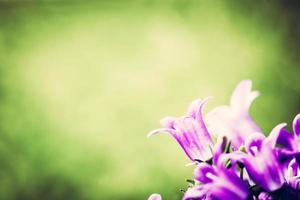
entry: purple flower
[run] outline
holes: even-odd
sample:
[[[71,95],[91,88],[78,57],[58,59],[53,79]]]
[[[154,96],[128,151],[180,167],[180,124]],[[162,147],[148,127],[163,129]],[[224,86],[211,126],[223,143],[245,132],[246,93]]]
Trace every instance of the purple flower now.
[[[233,170],[227,168],[223,165],[216,166],[212,166],[206,163],[200,163],[195,170],[194,175],[196,180],[200,182],[203,185],[193,187],[186,192],[183,199],[185,200],[192,199],[197,199],[199,198],[225,200],[229,199],[234,200],[246,199],[249,195],[249,191],[247,186],[245,182],[239,178]]]
[[[259,96],[259,93],[256,91],[251,91],[252,82],[249,80],[244,80],[239,83],[233,92],[231,98],[229,106],[221,106],[217,107],[206,115],[205,119],[207,120],[208,127],[211,133],[218,135],[226,136],[232,143],[233,147],[237,149],[243,144],[247,136],[255,132],[261,132],[260,128],[256,124],[252,119],[249,114],[249,109],[251,104],[255,98]]]
[[[164,128],[159,129],[155,130],[148,134],[148,137],[158,133],[168,133],[172,135],[177,141],[183,149],[188,157],[193,161],[200,160],[204,161],[210,159],[212,155],[213,142],[209,133],[203,120],[202,113],[203,108],[206,103],[208,99],[201,100],[200,99],[193,101],[188,110],[187,115],[179,118],[167,117],[161,120],[161,123]]]

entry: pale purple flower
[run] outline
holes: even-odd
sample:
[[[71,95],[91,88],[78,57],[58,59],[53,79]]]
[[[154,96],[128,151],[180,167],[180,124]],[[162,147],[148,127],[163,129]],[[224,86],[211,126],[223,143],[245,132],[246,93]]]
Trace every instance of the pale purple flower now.
[[[183,149],[188,157],[193,161],[198,160],[204,161],[210,159],[212,155],[213,142],[209,133],[203,120],[202,113],[203,108],[207,101],[207,99],[202,100],[198,99],[198,100],[193,101],[189,108],[186,116],[181,117],[177,118],[173,117],[167,117],[161,120],[161,123],[164,128],[159,129],[155,130],[148,134],[149,137],[155,134],[162,133],[168,133],[172,135],[177,141]]]
[[[149,200],[162,200],[162,198],[160,194],[155,193],[151,195],[150,195],[148,199]]]
[[[252,84],[251,80],[242,80],[237,86],[233,92],[231,97],[229,106],[221,106],[217,107],[208,113],[205,117],[209,129],[212,134],[226,136],[232,143],[233,147],[238,148],[243,144],[247,136],[255,132],[261,132],[261,130],[252,119],[249,114],[249,109],[251,104],[255,98],[259,96],[259,92],[251,90]]]

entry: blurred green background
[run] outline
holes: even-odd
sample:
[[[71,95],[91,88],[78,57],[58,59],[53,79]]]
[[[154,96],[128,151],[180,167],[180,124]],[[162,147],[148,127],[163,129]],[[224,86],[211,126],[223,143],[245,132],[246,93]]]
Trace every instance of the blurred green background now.
[[[191,100],[208,96],[216,97],[209,103],[206,111],[217,105],[228,103],[231,91],[241,79],[253,79],[254,87],[263,94],[253,105],[251,113],[266,134],[278,123],[285,121],[290,123],[294,116],[300,112],[300,41],[299,1],[209,1],[199,0],[73,1],[0,1],[0,6],[0,199],[11,200],[48,200],[145,199],[153,192],[161,193],[165,199],[180,199],[182,193],[178,190],[186,188],[185,179],[191,177],[192,167],[185,166],[189,161],[171,136],[163,135],[147,139],[146,134],[153,129],[160,127],[158,120],[167,115],[182,116]]]

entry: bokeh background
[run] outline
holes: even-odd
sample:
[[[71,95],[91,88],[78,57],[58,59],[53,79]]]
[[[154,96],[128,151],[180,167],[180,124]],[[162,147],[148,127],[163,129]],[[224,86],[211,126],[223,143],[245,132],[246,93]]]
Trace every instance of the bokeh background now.
[[[185,179],[191,178],[192,167],[185,166],[189,161],[173,139],[165,134],[147,139],[146,134],[151,130],[159,127],[159,119],[168,115],[180,116],[184,113],[189,103],[196,98],[214,96],[205,112],[217,105],[228,103],[231,91],[241,79],[253,79],[254,87],[263,94],[253,104],[251,114],[267,134],[278,122],[290,122],[300,110],[300,1],[283,0],[271,1],[215,1],[193,0],[77,1],[44,1],[0,0],[0,200],[94,200],[103,199],[136,200],[145,199],[153,192],[161,193],[166,200],[181,199],[180,189],[186,188]]]

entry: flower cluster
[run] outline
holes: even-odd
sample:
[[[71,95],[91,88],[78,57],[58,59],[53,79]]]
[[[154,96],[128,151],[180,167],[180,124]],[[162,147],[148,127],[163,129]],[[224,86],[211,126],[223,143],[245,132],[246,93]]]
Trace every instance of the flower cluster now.
[[[230,106],[219,106],[203,116],[203,109],[210,98],[195,100],[190,106],[185,116],[177,118],[173,117],[167,117],[161,120],[162,128],[152,131],[148,136],[163,133],[167,133],[174,137],[190,160],[195,164],[194,179],[190,181],[190,185],[183,195],[183,200],[269,200],[281,199],[284,200],[295,200],[300,199],[300,113],[296,116],[293,122],[293,134],[285,129],[286,123],[278,124],[267,137],[249,115],[249,108],[254,99],[259,96],[259,92],[251,90],[252,84],[250,80],[244,80],[238,84],[231,97]],[[161,200],[160,194],[152,194],[148,200]]]

